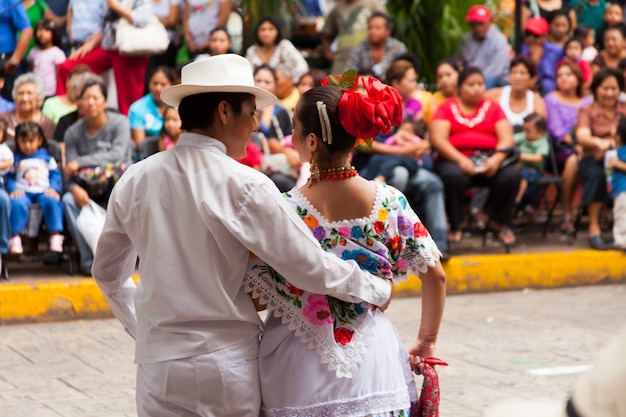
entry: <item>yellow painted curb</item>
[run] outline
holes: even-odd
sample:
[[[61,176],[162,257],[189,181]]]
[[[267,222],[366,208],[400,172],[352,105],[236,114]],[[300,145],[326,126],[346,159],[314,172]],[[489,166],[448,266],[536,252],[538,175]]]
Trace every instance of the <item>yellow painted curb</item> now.
[[[608,251],[582,250],[560,253],[483,255],[454,257],[443,266],[446,272],[448,294],[470,293],[520,289],[525,288],[548,288],[615,283],[626,283],[626,253],[618,251]],[[396,294],[406,296],[421,294],[421,281],[415,276],[397,287]]]
[[[534,254],[509,254],[466,256],[454,257],[444,265],[447,276],[447,294],[473,293],[531,288],[549,288],[599,284],[626,283],[626,253],[616,251],[604,251],[582,250],[569,252]],[[0,324],[38,322],[111,317],[111,312],[99,288],[93,279],[72,280],[29,284],[13,284],[9,283],[0,285]],[[399,285],[396,290],[397,296],[412,296],[421,294],[421,281],[413,275],[409,280]]]

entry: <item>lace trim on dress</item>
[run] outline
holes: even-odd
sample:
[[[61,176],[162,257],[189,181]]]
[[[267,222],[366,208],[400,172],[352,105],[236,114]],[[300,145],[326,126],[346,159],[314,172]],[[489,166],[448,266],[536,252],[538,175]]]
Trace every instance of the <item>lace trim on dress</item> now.
[[[321,363],[327,363],[330,371],[334,370],[338,378],[352,378],[352,373],[357,370],[367,349],[366,339],[372,335],[372,313],[368,312],[362,315],[349,343],[344,346],[333,341],[333,335],[325,335],[323,331],[329,328],[325,326],[315,326],[302,316],[302,311],[288,302],[275,292],[272,283],[269,278],[264,279],[262,275],[256,276],[246,273],[244,280],[245,291],[251,293],[253,298],[258,298],[261,303],[267,305],[267,309],[276,317],[281,319],[281,323],[288,325],[289,330],[294,332],[297,337],[320,357]]]
[[[401,410],[407,410],[410,406],[410,402],[408,390],[404,389],[393,392],[381,393],[371,396],[347,400],[341,400],[308,406],[277,408],[263,408],[264,416],[269,417],[359,417],[367,415],[385,414],[387,417],[392,413],[397,413]]]

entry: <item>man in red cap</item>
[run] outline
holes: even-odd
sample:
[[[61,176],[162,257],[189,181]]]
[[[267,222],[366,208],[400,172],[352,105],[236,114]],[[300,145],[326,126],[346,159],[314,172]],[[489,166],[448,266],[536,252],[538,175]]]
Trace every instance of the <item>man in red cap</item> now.
[[[524,30],[524,43],[521,51],[523,55],[528,55],[535,64],[539,66],[539,62],[543,56],[544,42],[548,39],[549,25],[547,20],[541,17],[530,17],[526,22]]]
[[[508,84],[508,74],[510,58],[509,54],[510,46],[505,36],[491,24],[492,14],[488,7],[481,5],[474,5],[470,7],[466,16],[466,21],[470,24],[471,32],[463,37],[461,49],[461,54],[464,60],[471,66],[475,66],[482,69],[487,89],[498,86],[503,86]]]

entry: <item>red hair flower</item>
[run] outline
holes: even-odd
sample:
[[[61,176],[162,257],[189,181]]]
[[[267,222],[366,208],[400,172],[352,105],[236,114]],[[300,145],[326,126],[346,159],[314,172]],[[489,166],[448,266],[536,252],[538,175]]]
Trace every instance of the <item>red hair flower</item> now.
[[[402,120],[402,98],[396,89],[381,82],[374,77],[358,77],[353,69],[341,75],[331,75],[322,81],[321,85],[338,85],[345,89],[338,104],[339,119],[346,132],[358,138],[372,138],[378,136],[381,132],[387,134],[391,131],[391,127],[399,125]],[[366,95],[356,91],[359,86],[365,90]]]

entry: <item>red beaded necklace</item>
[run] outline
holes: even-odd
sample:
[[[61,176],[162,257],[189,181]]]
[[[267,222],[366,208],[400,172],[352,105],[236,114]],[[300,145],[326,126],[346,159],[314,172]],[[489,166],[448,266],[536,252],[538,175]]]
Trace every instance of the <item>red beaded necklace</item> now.
[[[344,166],[342,167],[325,169],[321,170],[315,170],[311,172],[311,175],[308,180],[308,186],[310,186],[314,183],[325,180],[342,180],[351,178],[357,176],[358,172],[354,166]]]

